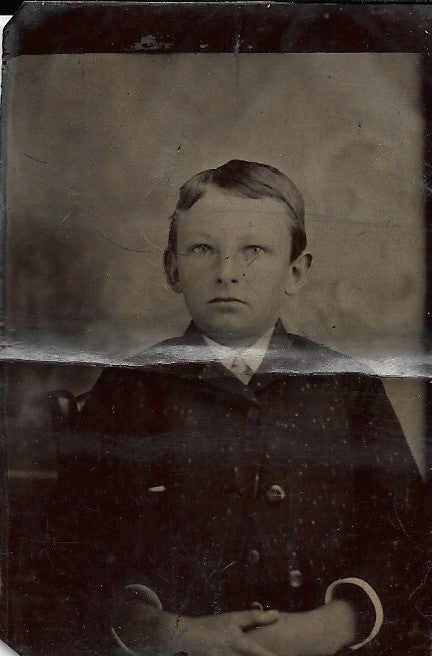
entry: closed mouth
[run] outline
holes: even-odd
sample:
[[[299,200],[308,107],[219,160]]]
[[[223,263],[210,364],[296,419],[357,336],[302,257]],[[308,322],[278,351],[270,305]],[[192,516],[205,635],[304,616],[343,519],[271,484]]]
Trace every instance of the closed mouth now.
[[[212,304],[215,303],[237,303],[246,304],[246,302],[239,299],[235,297],[216,297],[210,301],[208,302]]]

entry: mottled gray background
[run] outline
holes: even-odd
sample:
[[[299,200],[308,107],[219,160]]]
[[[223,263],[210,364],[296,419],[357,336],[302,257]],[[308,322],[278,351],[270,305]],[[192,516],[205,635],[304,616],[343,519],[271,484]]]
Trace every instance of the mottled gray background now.
[[[201,169],[220,165],[232,157],[272,163],[290,176],[305,195],[309,239],[315,258],[310,283],[297,297],[288,300],[281,316],[288,329],[370,362],[386,379],[387,389],[419,464],[423,463],[423,384],[411,375],[419,371],[425,276],[424,259],[422,169],[423,128],[419,59],[415,54],[168,54],[18,56],[7,63],[7,130],[8,308],[9,346],[3,352],[4,357],[35,360],[35,364],[10,366],[9,414],[15,429],[11,449],[11,468],[46,467],[53,449],[49,439],[40,438],[36,448],[28,442],[28,431],[45,424],[39,393],[60,387],[83,392],[100,371],[94,367],[42,365],[37,361],[116,362],[146,345],[181,332],[189,319],[180,299],[167,289],[160,264],[168,232],[168,221],[180,183]]]

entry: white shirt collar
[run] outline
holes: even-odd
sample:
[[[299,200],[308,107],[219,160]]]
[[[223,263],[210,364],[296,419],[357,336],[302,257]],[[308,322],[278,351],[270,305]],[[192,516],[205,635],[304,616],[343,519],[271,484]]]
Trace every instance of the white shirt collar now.
[[[268,330],[252,345],[244,350],[231,347],[216,342],[203,334],[202,337],[215,354],[217,360],[230,371],[232,371],[232,363],[236,357],[241,357],[251,369],[254,374],[256,372],[264,358],[266,353],[275,327],[273,326]]]

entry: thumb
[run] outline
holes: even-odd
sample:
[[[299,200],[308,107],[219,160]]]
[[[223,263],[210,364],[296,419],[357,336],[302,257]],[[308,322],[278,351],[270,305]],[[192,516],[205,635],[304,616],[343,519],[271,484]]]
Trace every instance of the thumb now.
[[[279,614],[277,610],[270,610],[250,609],[252,610],[242,611],[235,613],[235,621],[239,627],[243,630],[274,623],[279,618]]]

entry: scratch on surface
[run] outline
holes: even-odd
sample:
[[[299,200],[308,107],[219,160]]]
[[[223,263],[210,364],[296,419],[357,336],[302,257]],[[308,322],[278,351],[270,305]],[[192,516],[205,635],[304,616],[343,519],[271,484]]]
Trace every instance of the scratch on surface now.
[[[143,229],[140,233],[145,242],[160,252],[164,253],[164,249],[159,246],[148,239],[144,233]],[[150,251],[144,251],[147,252],[152,252]]]
[[[142,290],[136,289],[125,283],[123,283],[125,287],[131,291],[136,294],[137,294],[145,293],[143,292],[148,290]]]
[[[428,570],[425,574],[423,579],[413,591],[409,594],[409,600],[411,600],[416,593],[422,589],[426,589],[426,584],[429,576],[430,570]]]
[[[143,249],[134,249],[123,245],[118,243],[114,240],[105,235],[98,230],[96,230],[96,233],[101,237],[112,244],[122,249],[130,252],[141,253],[147,253],[152,252],[147,249],[141,250]]]
[[[181,615],[178,615],[176,618],[175,624],[172,631],[170,638],[170,642],[171,641],[174,639],[176,633],[179,632],[180,628],[180,625]],[[180,633],[180,636],[188,629],[184,628],[182,633]]]
[[[251,259],[246,265],[248,268],[258,257],[258,255],[257,255]]]
[[[47,164],[47,161],[42,160],[34,156],[30,155],[26,153],[24,153],[24,156],[32,160],[43,164]]]
[[[236,561],[232,561],[232,562],[228,564],[223,568],[221,568],[223,569],[219,571],[222,572],[226,570],[230,567],[235,564]]]
[[[73,209],[68,213],[64,216],[64,217],[60,222],[60,223],[64,223],[72,214],[74,210]]]
[[[238,54],[240,50],[240,43],[241,41],[240,34],[238,31],[235,35],[234,52],[234,53]]]
[[[407,530],[401,518],[399,513],[398,508],[396,501],[395,501],[393,505],[393,508],[397,522],[399,526],[404,535],[409,541],[417,546],[420,546],[414,536],[411,535]]]

